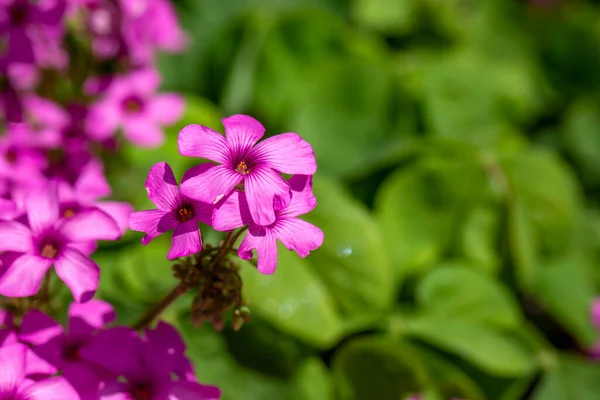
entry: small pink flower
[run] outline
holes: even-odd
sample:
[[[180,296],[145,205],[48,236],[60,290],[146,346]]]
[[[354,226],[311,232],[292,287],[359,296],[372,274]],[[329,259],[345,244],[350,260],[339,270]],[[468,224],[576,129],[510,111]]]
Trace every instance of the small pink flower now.
[[[215,210],[213,218],[213,227],[218,230],[229,231],[245,225],[249,225],[248,232],[239,246],[238,253],[241,259],[249,260],[252,256],[252,250],[256,248],[258,259],[258,269],[261,273],[270,274],[275,271],[277,260],[277,246],[276,239],[280,240],[289,250],[294,250],[302,257],[306,257],[309,253],[322,245],[324,237],[323,232],[315,226],[296,217],[312,211],[316,205],[316,200],[312,193],[312,180],[310,176],[300,175],[293,175],[289,182],[293,193],[291,201],[287,207],[275,212],[276,221],[268,226],[261,226],[253,223],[245,193],[235,190]]]
[[[124,136],[133,143],[145,147],[155,147],[160,145],[164,142],[165,136],[161,126],[174,124],[181,116],[184,109],[184,102],[182,96],[167,93],[155,94],[160,84],[160,76],[156,71],[147,69],[133,72],[126,76],[120,76],[113,79],[104,93],[104,97],[90,108],[87,120],[87,128],[91,137],[97,140],[104,140],[115,135],[118,129],[122,129]],[[93,87],[102,83],[93,81],[88,86]]]
[[[145,245],[161,234],[174,229],[172,245],[167,256],[168,260],[190,255],[199,252],[202,247],[201,235],[198,226],[198,222],[211,223],[213,209],[210,205],[191,199],[179,192],[177,182],[169,165],[162,161],[151,168],[145,185],[150,199],[159,209],[143,211],[132,213],[129,218],[129,229],[146,233],[141,242]],[[184,174],[182,185],[192,174],[199,173],[208,166],[204,165],[193,168]]]
[[[92,298],[98,286],[99,268],[84,252],[89,247],[89,243],[98,240],[116,240],[120,235],[120,231],[113,219],[100,210],[91,210],[79,213],[71,219],[65,220],[60,218],[57,188],[53,181],[31,192],[26,199],[26,207],[29,226],[16,221],[0,221],[0,252],[7,251],[21,253],[10,265],[4,265],[0,272],[0,294],[9,297],[24,297],[34,295],[39,289],[44,275],[53,264],[58,275],[70,289],[76,301],[84,302]]]
[[[182,192],[187,196],[209,204],[214,204],[232,192],[235,187],[243,182],[249,208],[253,221],[259,225],[271,225],[276,219],[274,209],[282,209],[290,202],[291,196],[290,186],[279,173],[313,175],[317,168],[313,148],[296,133],[286,133],[274,136],[257,144],[258,140],[264,135],[265,129],[256,119],[245,115],[235,115],[222,120],[226,134],[226,138],[208,127],[197,125],[189,125],[180,132],[178,140],[179,151],[182,155],[205,158],[221,164],[194,177],[182,184]]]

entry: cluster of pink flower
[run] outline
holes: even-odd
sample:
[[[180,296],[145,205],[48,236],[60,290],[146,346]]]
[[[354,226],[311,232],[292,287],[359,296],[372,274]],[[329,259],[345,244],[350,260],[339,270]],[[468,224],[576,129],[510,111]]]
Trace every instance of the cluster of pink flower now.
[[[23,317],[19,327],[14,327],[11,314],[3,313],[1,322],[4,328],[0,330],[0,398],[29,400],[118,399],[150,400],[155,399],[206,400],[217,399],[221,396],[218,388],[201,384],[196,381],[192,367],[185,355],[185,345],[174,328],[162,322],[141,337],[132,328],[122,327],[104,328],[116,318],[111,305],[99,300],[92,300],[84,304],[74,303],[69,307],[67,328],[63,327],[42,311],[32,310]]]
[[[312,191],[312,174],[316,173],[317,165],[312,147],[297,134],[291,133],[276,135],[258,143],[265,133],[265,128],[254,118],[244,115],[236,115],[223,119],[225,137],[208,127],[190,124],[179,133],[178,141],[179,151],[182,155],[208,159],[219,164],[206,163],[195,166],[183,175],[180,189],[169,165],[163,162],[157,164],[150,170],[146,185],[149,197],[158,209],[132,213],[129,220],[130,229],[147,233],[142,240],[145,245],[160,234],[173,229],[172,245],[168,255],[169,260],[198,253],[202,248],[201,234],[198,228],[199,221],[210,225],[217,230],[231,232],[237,228],[249,229],[238,249],[238,256],[245,260],[251,259],[254,248],[257,252],[259,272],[270,274],[275,271],[277,260],[277,238],[289,249],[304,257],[323,243],[323,232],[315,226],[297,217],[314,209],[316,201]],[[282,174],[293,174],[289,180],[283,178]]]

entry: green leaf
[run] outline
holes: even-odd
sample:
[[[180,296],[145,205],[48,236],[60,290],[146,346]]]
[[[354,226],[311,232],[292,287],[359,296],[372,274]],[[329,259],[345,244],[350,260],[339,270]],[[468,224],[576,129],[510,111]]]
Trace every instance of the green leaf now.
[[[539,280],[535,289],[543,304],[554,317],[573,335],[581,342],[588,346],[592,346],[596,340],[598,335],[591,322],[590,309],[593,299],[598,295],[593,279],[594,264],[582,256],[571,256],[554,261],[540,269]]]
[[[521,319],[518,306],[509,291],[498,282],[474,269],[459,265],[448,265],[442,264],[434,269],[425,276],[419,285],[416,296],[420,306],[420,311],[429,317],[450,318],[467,322],[480,322],[504,328],[511,328],[516,327]]]
[[[600,182],[600,136],[597,131],[596,127],[600,125],[600,110],[595,99],[584,99],[573,104],[568,111],[563,129],[562,134],[566,149],[573,157],[576,164],[583,172],[585,180],[596,183]]]
[[[409,32],[417,20],[416,10],[418,10],[419,0],[407,0],[403,1],[385,0],[354,0],[351,8],[353,17],[358,23],[368,28],[374,29],[380,32],[397,34]]]
[[[334,392],[333,381],[331,373],[324,363],[318,358],[308,358],[298,372],[293,383],[297,388],[295,392],[290,394],[289,400],[334,400]]]
[[[333,372],[336,388],[336,398],[341,400],[384,399],[404,399],[409,395],[419,391],[425,381],[426,373],[417,353],[408,345],[390,338],[370,337],[353,340],[340,349],[333,361]]]
[[[565,355],[560,360],[556,368],[551,370],[543,377],[531,399],[536,400],[597,400],[600,392],[600,365],[589,360]]]
[[[263,318],[283,331],[317,347],[327,348],[337,341],[340,334],[341,322],[332,298],[327,288],[308,264],[295,253],[289,252],[284,246],[279,245],[278,270],[272,275],[262,275],[249,262],[241,262],[243,267],[241,273],[244,286],[244,296],[253,312],[260,314]]]
[[[381,233],[378,226],[364,206],[353,199],[339,184],[322,176],[317,176],[314,182],[314,193],[319,202],[314,211],[306,215],[306,219],[323,230],[325,239],[322,247],[313,252],[309,258],[316,274],[322,278],[345,313],[349,315],[373,314],[388,308],[391,304],[394,291],[394,284],[390,267],[383,244]]]
[[[500,225],[499,207],[485,204],[478,206],[471,211],[467,217],[462,231],[460,243],[460,253],[476,267],[480,269],[481,271],[491,275],[495,273],[500,265],[500,258],[497,249],[498,230]]]
[[[534,367],[532,355],[516,341],[509,336],[494,328],[473,322],[461,321],[454,319],[447,319],[425,316],[421,316],[407,321],[407,333],[442,349],[457,355],[492,375],[509,377],[522,375],[530,371]]]

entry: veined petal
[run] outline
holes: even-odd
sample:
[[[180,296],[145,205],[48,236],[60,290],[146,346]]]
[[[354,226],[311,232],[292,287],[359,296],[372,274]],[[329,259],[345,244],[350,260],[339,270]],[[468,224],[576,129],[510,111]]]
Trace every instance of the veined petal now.
[[[218,204],[213,214],[212,224],[213,228],[219,231],[229,231],[248,224],[252,222],[252,220],[248,206],[245,193],[237,190],[235,190]]]
[[[181,192],[186,196],[204,203],[214,204],[227,195],[242,181],[243,175],[236,172],[225,166],[219,165],[208,169],[201,173],[182,182],[181,187]]]
[[[290,178],[289,182],[292,192],[292,198],[288,206],[277,213],[278,218],[295,217],[305,214],[313,210],[317,206],[317,201],[312,190],[312,177],[307,175],[295,175]]]
[[[194,254],[198,252],[202,249],[202,243],[197,219],[192,219],[180,224],[173,230],[172,245],[168,253],[167,258],[170,260]]]
[[[294,133],[284,133],[266,139],[254,147],[249,157],[257,162],[263,163],[277,171],[289,174],[298,174],[311,175],[315,173],[317,168],[313,147],[298,135]]]
[[[285,219],[278,220],[273,228],[273,232],[276,238],[280,240],[289,250],[294,250],[302,257],[306,257],[311,251],[316,249],[322,245],[324,237],[323,232],[317,227],[309,223],[298,218]]]
[[[223,164],[230,165],[230,150],[229,145],[225,138],[219,133],[205,126],[194,124],[185,126],[179,133],[178,140],[179,151],[180,155],[203,158]]]
[[[159,235],[170,230],[175,228],[179,222],[168,212],[161,210],[145,210],[147,211],[134,212],[129,217],[129,228],[135,231],[145,232],[146,234],[142,239],[142,244],[146,245]]]
[[[232,153],[239,157],[243,155],[251,149],[263,136],[265,132],[264,126],[258,120],[246,115],[238,114],[222,119],[222,122],[225,128],[226,138],[229,146],[233,151]]]
[[[27,347],[19,343],[6,346],[0,347],[0,365],[2,366],[0,369],[0,396],[11,396],[25,377],[25,364]]]
[[[100,270],[98,266],[91,259],[72,247],[67,246],[65,249],[63,249],[54,263],[56,272],[62,281],[68,286],[72,293],[76,302],[85,302],[91,299],[94,295],[98,287]]]
[[[171,125],[177,122],[181,117],[184,111],[185,106],[185,102],[183,97],[177,94],[171,93],[162,93],[154,96],[149,102],[149,113],[155,121],[162,125]]]
[[[23,318],[19,332],[19,340],[26,343],[36,345],[44,344],[57,337],[63,335],[63,329],[61,325],[49,316],[41,311],[35,309],[28,312]]]
[[[159,162],[150,169],[145,185],[150,200],[160,209],[167,211],[171,211],[177,209],[179,204],[179,190],[177,186],[177,182],[170,166],[164,162]]]
[[[58,190],[56,182],[51,181],[44,185],[31,191],[28,195],[26,201],[26,205],[29,225],[34,233],[38,233],[51,226],[59,219],[59,205]]]
[[[121,232],[121,234],[125,233],[128,227],[128,222],[130,214],[132,213],[134,209],[132,205],[128,203],[122,202],[108,201],[95,203],[95,206],[109,215],[115,222],[119,228]]]
[[[69,334],[72,339],[74,337],[83,338],[90,336],[93,331],[100,329],[117,318],[114,309],[110,303],[97,299],[93,299],[85,303],[71,303],[69,306],[68,317],[69,315]]]
[[[3,240],[0,240],[0,252],[9,251],[21,252],[25,253],[33,251],[33,244],[32,233],[29,228],[22,224],[15,221],[0,221],[0,236]]]
[[[0,278],[0,294],[7,297],[24,297],[31,296],[37,293],[41,285],[43,277],[54,261],[26,253],[16,259],[13,263],[9,265]]]
[[[238,256],[246,261],[252,257],[252,250],[256,248],[258,261],[258,271],[264,274],[271,274],[275,271],[277,262],[277,246],[275,237],[269,228],[256,225],[251,225],[246,235],[240,245],[238,251]]]
[[[52,378],[48,378],[37,382],[27,387],[19,393],[19,398],[25,400],[56,400],[75,399],[79,399],[79,395],[71,385],[62,377],[54,377]]]
[[[76,213],[73,217],[64,221],[61,226],[60,230],[64,236],[73,242],[86,242],[100,240],[115,240],[120,237],[121,231],[112,217],[98,209],[90,209]]]
[[[259,225],[264,226],[274,223],[276,219],[274,207],[278,204],[280,209],[285,208],[289,203],[291,199],[291,190],[289,184],[276,172],[270,168],[262,167],[253,169],[245,178],[245,189],[246,197],[251,215],[254,222]]]
[[[155,121],[151,120],[146,116],[145,117],[135,118],[129,118],[123,122],[123,132],[125,137],[135,144],[141,147],[150,148],[158,147],[165,142],[165,132],[159,127]]]
[[[213,386],[203,385],[195,382],[185,381],[174,381],[169,394],[169,400],[216,400],[220,399],[221,393],[220,388]]]

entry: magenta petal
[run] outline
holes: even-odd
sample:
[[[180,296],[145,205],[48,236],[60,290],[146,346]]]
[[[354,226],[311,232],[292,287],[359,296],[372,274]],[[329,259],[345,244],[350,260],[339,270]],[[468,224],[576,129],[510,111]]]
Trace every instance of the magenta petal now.
[[[170,166],[164,162],[160,162],[151,167],[145,185],[146,190],[151,201],[160,209],[167,211],[177,210],[179,203],[179,191],[177,186],[177,182]]]
[[[20,391],[19,398],[25,400],[56,400],[79,399],[79,396],[72,386],[62,377],[53,377],[35,383]]]
[[[147,234],[142,239],[142,244],[146,245],[159,235],[176,227],[179,223],[170,213],[162,210],[145,210],[147,211],[134,212],[129,217],[129,228],[135,231],[145,232]]]
[[[313,149],[310,144],[294,133],[283,133],[269,138],[258,144],[252,151],[250,157],[258,162],[265,163],[270,167],[278,171],[289,174],[296,174],[311,175],[316,172],[317,166]]]
[[[240,156],[244,154],[252,148],[265,133],[265,129],[261,123],[252,117],[245,115],[238,114],[222,119],[222,122],[225,128],[226,139],[234,153]]]
[[[97,160],[93,159],[86,163],[75,183],[75,190],[79,201],[95,202],[100,197],[110,196],[111,190],[109,183],[107,182],[102,163]]]
[[[120,202],[107,201],[105,202],[100,202],[95,204],[95,206],[112,217],[115,222],[120,230],[121,234],[125,233],[128,227],[128,222],[130,214],[134,211],[133,206],[128,203]]]
[[[316,249],[322,245],[324,237],[323,232],[317,227],[309,223],[298,218],[278,220],[276,224],[273,228],[274,235],[285,245],[288,250],[294,250],[302,257],[306,257],[311,251]]]
[[[264,274],[271,274],[275,271],[277,262],[277,245],[275,237],[269,228],[259,226],[255,225],[251,225],[246,235],[240,245],[238,251],[238,256],[246,261],[252,257],[252,250],[256,248],[258,261],[258,271]]]
[[[174,381],[169,394],[169,400],[216,400],[220,399],[221,393],[220,388],[213,386],[202,385],[198,383],[187,381]]]
[[[61,325],[49,316],[41,311],[37,310],[30,310],[23,318],[19,332],[19,340],[26,343],[36,345],[40,345],[48,342],[52,339],[62,335],[63,333],[63,329]]]
[[[220,165],[209,169],[202,173],[188,179],[181,184],[181,192],[186,196],[204,203],[210,204],[214,204],[227,195],[242,181],[243,175],[236,172],[228,167]]]
[[[305,175],[295,175],[290,178],[289,183],[292,190],[292,198],[289,205],[278,213],[278,218],[291,217],[296,217],[307,213],[313,210],[316,206],[317,202],[312,190],[312,177]]]
[[[274,210],[275,204],[279,204],[279,208],[285,208],[289,203],[291,199],[291,190],[289,184],[278,173],[271,169],[262,167],[264,168],[255,168],[251,173],[246,176],[245,183],[245,192],[250,212],[253,220],[256,224],[264,226],[272,224],[276,219]]]
[[[214,211],[212,225],[215,230],[222,231],[230,231],[242,226],[249,224],[252,221],[245,194],[235,189],[230,195],[225,198],[222,202],[218,203],[217,207]]]
[[[61,375],[78,393],[80,397],[77,398],[80,400],[98,400],[98,390],[102,381],[97,372],[95,367],[93,367],[84,362],[76,362],[68,363],[64,368]]]
[[[113,306],[103,300],[93,299],[85,303],[71,303],[69,306],[68,317],[69,315],[69,334],[71,338],[75,337],[82,338],[89,336],[95,330],[103,328],[107,324],[116,320],[116,315]]]
[[[600,298],[598,298],[593,301],[592,306],[592,321],[595,327],[600,330]]]
[[[162,125],[171,125],[177,122],[181,117],[184,111],[185,105],[184,98],[180,95],[168,93],[163,93],[155,96],[150,100],[149,107],[149,112],[158,123]]]
[[[85,242],[101,240],[115,240],[120,237],[121,232],[114,219],[104,212],[98,209],[89,209],[75,214],[74,216],[66,220],[61,226],[60,230],[64,236],[73,242]]]
[[[156,122],[151,120],[146,117],[142,118],[135,118],[126,120],[123,125],[123,132],[125,137],[135,144],[141,147],[151,148],[158,147],[165,142],[165,132],[158,126]]]
[[[92,106],[86,119],[86,130],[92,139],[103,140],[114,136],[121,122],[121,114],[116,105],[108,101],[102,101]]]
[[[29,349],[26,354],[26,376],[33,376],[38,377],[43,376],[48,377],[57,373],[57,369],[56,364],[61,362],[60,357],[60,349],[59,347],[61,343],[58,339],[50,343],[35,347],[35,351]]]
[[[0,198],[0,220],[10,220],[14,218],[17,214],[17,208],[15,203],[11,200]]]
[[[68,286],[72,293],[76,302],[85,302],[91,299],[94,295],[98,287],[100,270],[98,266],[91,259],[75,249],[70,247],[63,249],[54,263],[56,272],[62,281]]]
[[[52,260],[39,257],[32,254],[24,254],[11,263],[0,278],[0,294],[7,297],[24,297],[31,296],[37,293],[40,287],[45,274],[52,264]]]
[[[98,365],[118,375],[121,375],[129,379],[137,377],[145,371],[142,367],[143,345],[136,332],[130,328],[124,327],[117,327],[101,331],[90,340],[85,346],[81,348],[79,353],[83,359]],[[115,354],[120,355],[115,358]]]
[[[26,201],[26,205],[29,225],[34,233],[38,233],[51,226],[59,219],[59,207],[58,188],[56,182],[51,181],[44,185],[31,191],[28,195]]]
[[[146,97],[151,96],[158,88],[160,84],[161,77],[158,71],[152,68],[144,68],[131,73],[125,78],[128,85],[134,89],[137,94]],[[122,4],[126,2],[120,2]]]
[[[13,344],[11,345],[0,347],[0,394],[1,398],[8,397],[14,392],[25,377],[25,363],[27,347],[21,344]]]
[[[202,247],[202,242],[198,226],[198,222],[195,218],[186,222],[182,223],[173,230],[172,245],[168,253],[167,258],[170,260],[191,255],[200,251]]]
[[[176,330],[170,325],[162,321],[157,324],[156,328],[146,331],[147,344],[145,347],[145,356],[144,361],[146,365],[156,373],[156,376],[167,375],[184,359],[185,345],[181,337]]]
[[[130,393],[131,385],[127,383],[114,381],[115,382],[109,382],[98,391],[97,400],[134,400]]]
[[[33,241],[31,231],[23,224],[13,221],[0,221],[0,236],[3,240],[0,240],[0,252],[9,251],[21,252],[25,253],[33,251]]]
[[[180,131],[178,138],[178,146],[180,154],[186,156],[198,157],[203,158],[223,164],[230,164],[230,152],[229,145],[224,137],[217,132],[207,127],[200,125],[193,124],[185,127]]]

